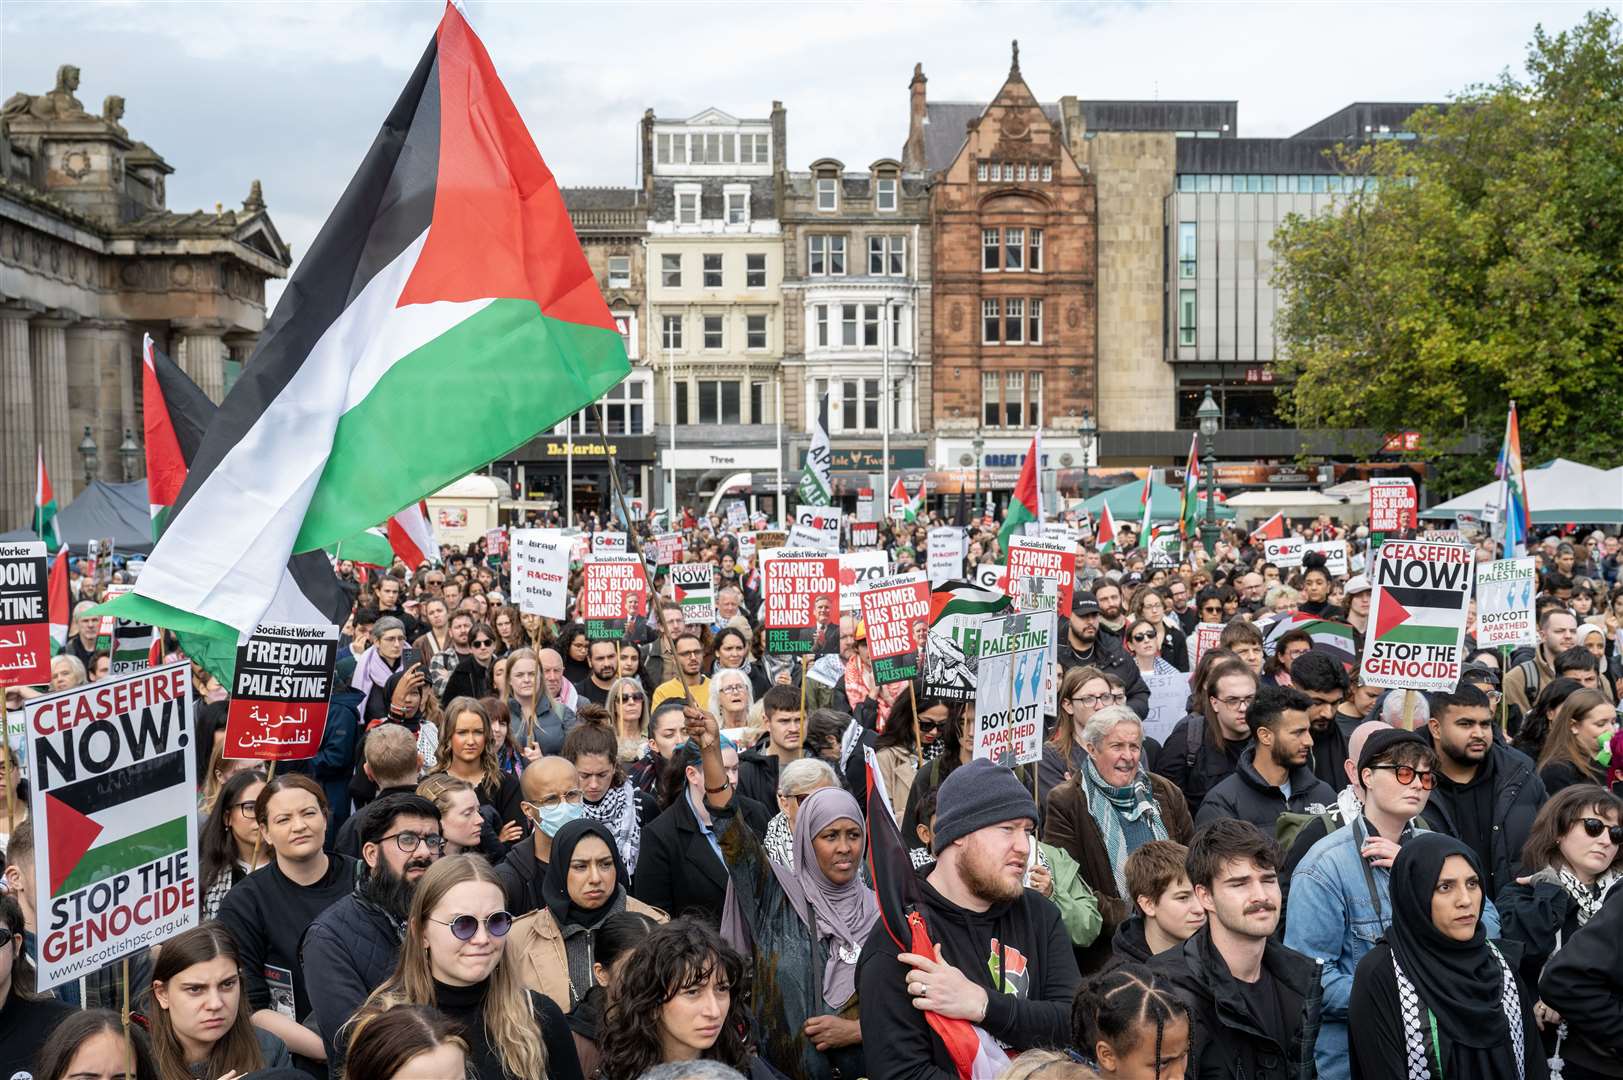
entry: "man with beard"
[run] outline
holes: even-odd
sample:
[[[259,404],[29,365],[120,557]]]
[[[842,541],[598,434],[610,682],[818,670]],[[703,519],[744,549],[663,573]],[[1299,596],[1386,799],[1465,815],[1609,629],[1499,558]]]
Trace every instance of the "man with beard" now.
[[[1267,581],[1262,573],[1252,571],[1240,576],[1235,585],[1239,594],[1238,611],[1254,615],[1262,609]]]
[[[1150,694],[1134,660],[1111,641],[1100,638],[1101,606],[1093,593],[1079,591],[1074,593],[1066,638],[1058,644],[1057,657],[1061,675],[1074,667],[1090,665],[1120,680],[1127,696],[1126,703],[1141,719],[1147,716]],[[1115,590],[1119,610],[1119,589]]]
[[[1344,666],[1326,653],[1309,650],[1295,659],[1290,668],[1291,685],[1311,700],[1308,712],[1312,741],[1311,767],[1314,775],[1338,792],[1349,783],[1343,764],[1347,757],[1348,741],[1352,732],[1363,720],[1362,714],[1343,716],[1339,710],[1349,691],[1349,677]]]
[[[1303,693],[1291,687],[1261,686],[1245,717],[1253,742],[1242,752],[1236,771],[1214,786],[1207,794],[1196,815],[1197,828],[1219,818],[1233,818],[1250,822],[1271,835],[1280,813],[1322,813],[1335,802],[1335,790],[1314,775],[1309,765],[1313,744],[1309,714],[1314,702]]]
[[[439,811],[432,802],[414,794],[397,793],[381,797],[362,812],[362,855],[367,873],[358,877],[353,892],[327,908],[309,925],[299,949],[307,984],[320,991],[311,995],[328,1062],[334,1069],[342,1059],[338,1046],[339,1031],[372,991],[392,974],[397,964],[409,909],[418,882],[443,851]]]
[[[472,614],[466,611],[457,611],[449,617],[449,644],[430,660],[426,670],[436,698],[443,694],[450,677],[461,661],[472,654],[471,633],[475,620]]]
[[[1494,713],[1486,694],[1474,684],[1463,681],[1452,694],[1436,694],[1429,696],[1429,730],[1438,758],[1438,779],[1429,803],[1428,820],[1472,848],[1490,879],[1482,884],[1489,898],[1514,881],[1522,851],[1534,821],[1548,794],[1530,758],[1494,738]]]
[[[1191,1055],[1188,1072],[1191,1077],[1240,1076],[1296,1080],[1314,1075],[1314,1047],[1320,1020],[1322,990],[1317,962],[1272,940],[1280,917],[1281,893],[1277,874],[1279,851],[1273,840],[1249,822],[1219,819],[1198,830],[1190,846],[1187,873],[1209,921],[1182,945],[1152,957],[1150,967],[1168,977],[1192,1009]]]
[[[618,676],[619,642],[611,639],[598,639],[590,642],[588,650],[589,676],[575,684],[577,691],[583,701],[606,708],[608,690]]]
[[[938,790],[931,846],[937,862],[921,871],[919,912],[938,953],[934,958],[900,950],[882,924],[872,931],[858,961],[860,1019],[863,1031],[881,1033],[886,1052],[868,1056],[872,1080],[953,1080],[958,1074],[946,1047],[927,1022],[925,1011],[970,1022],[1012,1051],[1065,1045],[1069,1037],[1069,1011],[1080,974],[1059,909],[1024,884],[1037,816],[1030,794],[1008,768],[977,758],[953,771]]]
[[[1123,598],[1121,586],[1109,580],[1101,580],[1094,585],[1094,598],[1100,607],[1099,638],[1108,640],[1119,649],[1123,644],[1123,639],[1128,621],[1123,610]]]

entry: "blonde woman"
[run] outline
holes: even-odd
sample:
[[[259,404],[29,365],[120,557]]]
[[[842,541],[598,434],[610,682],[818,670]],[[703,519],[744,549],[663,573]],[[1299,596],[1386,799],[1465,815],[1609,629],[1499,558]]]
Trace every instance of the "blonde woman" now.
[[[480,700],[469,697],[458,697],[448,702],[445,712],[445,734],[440,741],[432,773],[447,773],[474,786],[481,804],[493,807],[499,822],[499,838],[505,843],[511,843],[523,837],[524,820],[521,788],[518,779],[501,768],[489,714]]]
[[[618,741],[620,760],[627,762],[636,761],[647,744],[647,694],[640,679],[629,676],[621,676],[613,681],[607,690],[606,703],[610,726]]]

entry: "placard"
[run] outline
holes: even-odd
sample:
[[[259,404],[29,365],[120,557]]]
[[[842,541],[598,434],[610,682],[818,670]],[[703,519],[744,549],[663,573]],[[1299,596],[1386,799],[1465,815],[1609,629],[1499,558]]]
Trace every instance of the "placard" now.
[[[874,582],[890,574],[890,565],[887,553],[881,550],[866,550],[844,553],[839,556],[840,612],[854,614],[860,610],[860,593]]]
[[[1360,671],[1364,685],[1388,688],[1452,692],[1460,676],[1467,607],[1472,587],[1473,549],[1470,545],[1389,539],[1378,548],[1372,575],[1373,595]]]
[[[1537,592],[1535,558],[1528,556],[1478,564],[1476,582],[1477,618],[1476,640],[1478,647],[1537,644],[1534,597]]]
[[[1044,678],[1046,666],[1053,662],[1053,619],[1028,613],[984,619],[981,627],[978,651],[978,691],[976,695],[972,756],[1010,767],[1039,761],[1042,755]]]
[[[825,647],[829,637],[838,638],[827,629],[839,618],[839,558],[816,550],[790,548],[778,550],[764,560],[764,586],[766,642],[768,652],[775,655],[810,655]]]
[[[877,525],[875,496],[874,489],[870,487],[858,488],[856,502],[856,521],[864,523],[873,523]]]
[[[109,675],[123,675],[146,669],[150,666],[151,649],[157,635],[152,626],[119,617],[110,617],[112,621],[109,650]],[[109,598],[133,591],[133,585],[108,585],[106,594]],[[104,619],[103,628],[105,634],[109,632]]]
[[[960,701],[974,700],[976,696],[979,647],[982,620],[988,616],[1006,614],[1013,608],[1010,599],[1002,593],[965,584],[958,584],[932,590],[930,622],[925,658],[925,692],[928,696]]]
[[[1194,630],[1189,636],[1190,661],[1191,671],[1198,670],[1201,658],[1207,649],[1219,646],[1222,633],[1226,624],[1201,622],[1196,624]]]
[[[594,555],[585,562],[583,587],[578,603],[577,617],[585,624],[588,638],[594,640],[624,638],[629,620],[646,613],[647,583],[641,559],[635,555]]]
[[[715,563],[675,563],[670,568],[670,577],[674,594],[673,598],[681,607],[685,624],[691,627],[712,623],[715,619]]]
[[[1053,610],[1068,614],[1072,604],[1076,564],[1076,551],[1074,545],[1038,537],[1020,537],[1011,539],[1007,562],[1008,578],[1011,583],[1031,578],[1053,579],[1057,586],[1052,590],[1018,592],[1010,587],[1010,595],[1015,597],[1016,611]]]
[[[681,561],[684,551],[684,544],[683,535],[678,532],[667,532],[654,535],[654,548],[655,564],[659,566],[668,566]]]
[[[1368,480],[1370,504],[1368,527],[1372,532],[1389,532],[1415,528],[1417,524],[1418,497],[1414,481],[1406,477],[1379,477]]]
[[[1161,674],[1141,674],[1142,679],[1151,692],[1147,715],[1142,725],[1144,736],[1163,743],[1176,725],[1187,713],[1187,707],[1190,690],[1188,674],[1179,672]]]
[[[42,540],[0,544],[0,683],[7,685],[46,684],[51,680],[51,642],[49,630],[48,568],[46,546]]]
[[[962,576],[964,559],[967,552],[967,537],[964,529],[956,526],[939,526],[929,529],[927,536],[927,570],[932,587]]]
[[[1299,536],[1287,536],[1279,539],[1265,539],[1264,544],[1264,561],[1282,569],[1291,569],[1301,566],[1307,549],[1306,539]]]
[[[748,523],[748,509],[743,501],[734,499],[729,501],[726,505],[726,518],[728,528],[736,532],[745,529]]]
[[[972,579],[979,588],[1000,593],[1004,592],[1003,586],[1006,580],[1006,568],[1003,564],[987,563],[976,564],[973,572]]]
[[[511,531],[511,585],[514,601],[521,613],[561,620],[567,618],[569,568],[573,540],[556,529],[516,528]]]
[[[861,594],[860,605],[876,682],[883,684],[910,681],[918,676],[922,649],[928,633],[930,602],[929,584],[925,574],[917,572],[874,580]]]
[[[601,531],[591,534],[590,539],[590,553],[595,554],[609,554],[624,553],[629,550],[627,534],[623,532]]]
[[[836,507],[803,507],[797,509],[794,523],[786,542],[790,547],[807,547],[829,552],[838,552],[840,548],[840,533],[843,513]]]
[[[867,521],[852,521],[849,526],[851,548],[860,550],[879,546],[879,527],[877,522]]]
[[[229,759],[298,760],[315,757],[324,736],[337,654],[338,626],[262,624],[238,647],[225,735],[224,756]]]
[[[507,547],[507,533],[505,529],[499,528],[494,528],[487,531],[485,535],[487,556],[492,555],[502,555],[506,553]]]
[[[1311,542],[1306,544],[1305,553],[1316,553],[1325,557],[1325,570],[1334,578],[1345,578],[1349,574],[1346,542],[1341,540]]]
[[[30,770],[30,819],[35,831],[34,872],[38,934],[34,954],[37,990],[45,990],[164,941],[197,923],[199,904],[195,749],[189,662],[182,661],[30,700],[24,706]]]

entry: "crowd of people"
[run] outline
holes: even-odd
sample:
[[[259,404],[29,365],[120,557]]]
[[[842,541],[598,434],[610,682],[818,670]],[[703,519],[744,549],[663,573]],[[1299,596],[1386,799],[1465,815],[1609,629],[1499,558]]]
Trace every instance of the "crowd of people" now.
[[[714,617],[694,625],[657,570],[649,612],[611,639],[513,607],[505,562],[477,545],[421,567],[336,568],[355,603],[342,637],[326,733],[313,759],[266,767],[223,756],[226,689],[195,666],[199,923],[155,948],[42,994],[34,989],[34,834],[18,777],[0,901],[0,1075],[41,1080],[328,1077],[356,1080],[637,1080],[1031,1077],[1514,1080],[1623,1078],[1623,801],[1618,538],[1551,535],[1532,550],[1538,561],[1537,642],[1515,651],[1478,648],[1468,626],[1462,677],[1453,691],[1419,694],[1360,685],[1356,663],[1281,616],[1292,612],[1348,628],[1356,651],[1369,627],[1370,575],[1268,565],[1259,541],[1230,528],[1214,550],[1172,563],[1130,545],[1103,552],[1080,540],[1073,597],[1059,624],[1056,701],[1038,760],[1012,770],[974,755],[975,703],[939,695],[927,682],[879,684],[860,618],[830,614],[813,663],[765,650],[760,569],[720,518],[686,520],[683,560],[716,564]],[[95,617],[79,611],[46,693],[105,676]],[[1187,716],[1148,738],[1149,676],[1187,680]],[[922,565],[929,519],[881,526],[882,545],[899,572]],[[1346,539],[1354,567],[1371,563],[1366,538],[1321,519],[1298,527],[1313,539]],[[994,527],[970,526],[966,572],[1000,558]],[[74,599],[94,603],[101,583],[75,575]]]

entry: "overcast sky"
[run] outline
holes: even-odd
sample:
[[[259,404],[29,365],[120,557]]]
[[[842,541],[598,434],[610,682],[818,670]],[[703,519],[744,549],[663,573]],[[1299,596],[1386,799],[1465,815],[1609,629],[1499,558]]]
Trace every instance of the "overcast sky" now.
[[[923,62],[933,100],[986,100],[1009,70],[1009,38],[1021,38],[1021,70],[1039,99],[1237,99],[1240,136],[1287,136],[1354,100],[1438,100],[1508,69],[1519,72],[1535,24],[1566,29],[1602,3],[1403,4],[1051,3],[529,3],[470,0],[469,14],[551,169],[564,185],[632,185],[637,121],[646,107],[663,116],[689,116],[711,105],[743,117],[765,117],[774,98],[786,105],[790,168],[830,155],[857,167],[900,152],[907,124],[907,86],[914,62]],[[176,170],[167,187],[171,210],[237,206],[259,177],[274,223],[298,256],[312,240],[429,40],[443,7],[437,2],[181,3],[8,0],[0,8],[0,94],[48,91],[62,62],[82,67],[81,101],[95,113],[108,93],[126,97],[126,128],[160,152]]]

